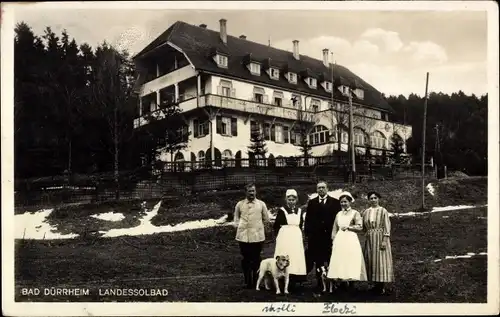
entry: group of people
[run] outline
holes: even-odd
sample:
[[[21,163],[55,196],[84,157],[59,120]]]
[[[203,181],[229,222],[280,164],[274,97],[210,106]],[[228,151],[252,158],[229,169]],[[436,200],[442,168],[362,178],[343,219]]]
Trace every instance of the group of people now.
[[[367,197],[370,202],[370,208],[360,212],[350,207],[355,198],[348,192],[342,192],[336,199],[328,194],[327,182],[321,181],[317,183],[317,197],[308,200],[305,210],[299,207],[297,190],[290,189],[285,192],[285,204],[278,209],[273,227],[276,238],[275,245],[275,257],[279,255],[288,255],[290,260],[289,271],[291,286],[299,286],[305,281],[308,274],[314,270],[316,277],[316,293],[322,293],[324,272],[321,268],[326,268],[326,276],[336,287],[351,286],[353,281],[369,281],[375,283],[374,292],[384,295],[387,283],[394,282],[392,253],[390,240],[391,226],[388,211],[379,205],[380,195],[374,191],[368,193]],[[265,225],[270,222],[270,216],[265,202],[256,198],[256,186],[250,183],[246,188],[246,198],[238,202],[235,208],[233,224],[237,228],[236,239],[239,243],[242,258],[241,262],[246,288],[254,288],[257,280],[257,272],[261,259],[262,246],[265,239]],[[362,248],[357,233],[364,233],[366,237],[364,248]],[[307,242],[307,247],[304,246],[304,237]]]

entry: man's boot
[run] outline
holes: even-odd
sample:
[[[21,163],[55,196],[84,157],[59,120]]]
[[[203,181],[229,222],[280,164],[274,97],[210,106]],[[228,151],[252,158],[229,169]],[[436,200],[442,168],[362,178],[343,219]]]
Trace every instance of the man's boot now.
[[[244,278],[245,288],[249,288],[249,286],[251,283],[251,271],[249,266],[246,260],[242,260],[241,263],[244,276]]]
[[[315,292],[320,293],[324,292],[323,291],[323,284],[321,274],[322,276],[322,272],[317,269],[315,269],[316,283],[316,285]]]
[[[251,278],[252,288],[255,288],[257,283],[258,277],[258,270],[260,265],[260,261],[254,261],[256,262],[252,262],[251,269]]]

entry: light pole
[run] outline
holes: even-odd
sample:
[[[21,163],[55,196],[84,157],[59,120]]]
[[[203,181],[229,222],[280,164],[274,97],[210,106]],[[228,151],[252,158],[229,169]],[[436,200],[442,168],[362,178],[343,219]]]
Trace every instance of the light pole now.
[[[355,151],[354,141],[353,126],[353,117],[352,96],[352,90],[350,86],[348,88],[349,111],[349,147],[351,158],[351,171],[352,183],[355,183],[356,178]]]

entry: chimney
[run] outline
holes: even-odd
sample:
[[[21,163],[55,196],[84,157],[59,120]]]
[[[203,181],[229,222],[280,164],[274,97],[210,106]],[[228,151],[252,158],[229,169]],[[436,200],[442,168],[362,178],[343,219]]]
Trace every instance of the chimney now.
[[[296,60],[299,60],[300,59],[299,52],[299,42],[298,40],[294,40],[293,43],[293,55]]]
[[[227,20],[225,19],[221,19],[219,20],[220,24],[220,37],[223,43],[226,44],[227,42],[227,29],[226,24]]]
[[[246,39],[246,36],[244,35],[240,35],[239,38],[242,39]]]
[[[328,59],[329,49],[324,49],[322,50],[323,54],[323,64],[326,66],[324,67],[329,67],[329,63]]]
[[[207,27],[207,25],[205,24],[200,24],[199,27],[202,28],[206,29]]]

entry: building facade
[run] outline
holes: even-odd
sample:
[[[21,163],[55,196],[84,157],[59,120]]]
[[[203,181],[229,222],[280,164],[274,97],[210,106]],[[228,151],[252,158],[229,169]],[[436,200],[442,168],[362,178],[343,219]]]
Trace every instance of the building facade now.
[[[299,41],[293,41],[293,53],[250,41],[245,36],[235,37],[227,35],[227,21],[221,18],[219,31],[210,30],[204,25],[196,26],[178,21],[133,58],[139,73],[136,83],[136,88],[139,95],[139,115],[134,122],[136,129],[145,128],[148,124],[147,115],[160,117],[159,105],[178,103],[182,113],[182,118],[190,134],[187,148],[171,156],[161,152],[161,160],[192,161],[242,159],[247,158],[251,131],[259,127],[266,142],[267,156],[273,158],[296,156],[301,154],[299,143],[302,137],[307,137],[313,156],[326,156],[339,148],[347,152],[348,132],[348,105],[350,92],[354,113],[354,140],[357,152],[364,153],[368,150],[374,155],[381,155],[383,151],[390,151],[393,134],[401,139],[406,152],[406,143],[412,132],[411,126],[388,122],[389,115],[393,111],[380,92],[344,67],[330,64],[328,60],[328,50],[323,50],[323,61],[299,54]],[[308,135],[299,133],[299,127],[307,127]]]

